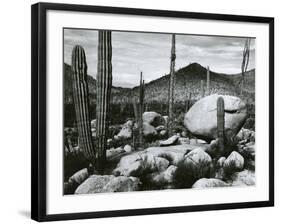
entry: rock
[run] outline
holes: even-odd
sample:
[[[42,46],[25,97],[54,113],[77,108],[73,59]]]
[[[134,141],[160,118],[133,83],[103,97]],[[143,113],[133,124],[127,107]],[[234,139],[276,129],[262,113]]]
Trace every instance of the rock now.
[[[159,185],[163,187],[163,185],[169,184],[173,183],[174,179],[174,176],[177,169],[177,167],[173,165],[171,165],[164,171],[160,173],[156,172],[157,173],[153,173],[148,176],[148,180],[152,183],[159,186]]]
[[[164,121],[164,125],[167,125],[168,123],[168,116],[164,116],[162,117]]]
[[[71,176],[68,181],[70,183],[75,183],[80,184],[85,180],[87,179],[89,175],[88,173],[88,169],[87,168],[83,168],[85,169],[80,170]]]
[[[200,144],[207,144],[207,142],[206,141],[201,139],[197,139],[197,143]]]
[[[208,153],[207,153],[201,148],[198,148],[194,149],[186,155],[186,158],[190,159],[192,162],[199,165],[204,164],[208,165],[209,164],[212,162],[212,158],[210,157]]]
[[[224,162],[224,168],[233,168],[234,170],[239,169],[239,170],[243,169],[244,165],[244,159],[238,152],[234,151],[227,157],[227,158]]]
[[[253,171],[246,170],[239,172],[235,173],[232,177],[232,186],[250,186],[255,185],[255,173]]]
[[[125,176],[138,176],[142,175],[143,171],[143,161],[141,155],[140,157],[140,153],[136,153],[122,157],[117,166],[113,171],[113,174],[116,176],[120,176],[118,175]]]
[[[213,178],[208,179],[206,178],[202,178],[198,180],[192,185],[192,188],[201,188],[218,187],[225,187],[230,185],[225,182],[221,180]]]
[[[149,112],[144,112],[142,118],[143,116],[143,122],[151,125],[155,127],[156,127],[165,123],[165,122],[161,115],[158,113],[151,111]]]
[[[182,137],[178,138],[178,140],[179,144],[183,145],[184,144],[190,144],[190,142],[189,138],[183,137]]]
[[[186,138],[187,136],[187,132],[186,131],[182,131],[181,134],[181,136]]]
[[[75,194],[87,194],[104,192],[103,188],[110,180],[114,178],[114,176],[112,175],[92,175],[87,179],[80,185],[78,187],[75,192]]]
[[[124,151],[128,153],[131,152],[132,152],[132,147],[129,145],[125,145],[124,147]]]
[[[166,140],[162,141],[159,141],[160,146],[166,146],[175,145],[176,144],[179,137],[178,135],[175,135],[171,137]]]
[[[106,192],[122,192],[135,191],[139,190],[139,185],[140,187],[141,183],[139,179],[135,177],[130,177],[120,176],[112,179],[103,187],[103,191]]]
[[[236,136],[237,140],[240,141],[244,140],[251,141],[255,142],[255,132],[251,130],[243,128],[238,132],[238,134]]]
[[[167,130],[161,130],[159,133],[160,136],[166,136],[167,134]]]
[[[219,167],[223,167],[224,163],[226,159],[225,157],[220,157],[217,162],[217,166]]]
[[[117,135],[118,138],[127,139],[128,139],[132,138],[132,134],[133,122],[132,120],[128,120],[122,127],[122,128],[118,134]]]
[[[143,125],[143,133],[144,137],[148,138],[157,136],[157,132],[153,126],[148,123],[144,122]]]
[[[136,152],[136,153],[126,156],[122,157],[116,168],[113,172],[114,175],[119,176],[119,175],[124,176],[136,176],[136,177],[140,176],[144,173],[150,173],[158,171],[159,172],[166,170],[169,165],[169,161],[167,159],[153,155],[152,153],[144,152]]]
[[[92,129],[96,129],[96,119],[92,119],[94,120],[91,120],[91,127]]]
[[[208,141],[217,138],[217,99],[222,96],[224,100],[225,110],[225,131],[226,139],[230,142],[232,141],[243,125],[245,121],[247,116],[247,112],[246,105],[240,98],[233,96],[229,96],[213,94],[205,97],[196,102],[188,111],[185,116],[184,123],[186,128],[193,134],[199,136],[203,139]]]
[[[198,142],[197,139],[190,139],[190,143],[191,145],[195,145],[199,143]]]
[[[159,157],[166,158],[170,163],[171,164],[176,166],[184,160],[186,154],[194,149],[199,148],[203,150],[203,152],[206,148],[207,147],[190,145],[185,144],[187,145],[178,145],[163,147],[151,147],[146,149],[145,152],[153,155],[157,157]]]
[[[158,126],[154,129],[158,132],[161,132],[162,130],[166,130],[166,127],[163,125],[159,125],[161,126]]]
[[[115,148],[107,150],[106,151],[106,157],[109,158],[107,157],[112,157],[122,153],[126,152],[122,147],[118,147],[118,148],[115,149]]]

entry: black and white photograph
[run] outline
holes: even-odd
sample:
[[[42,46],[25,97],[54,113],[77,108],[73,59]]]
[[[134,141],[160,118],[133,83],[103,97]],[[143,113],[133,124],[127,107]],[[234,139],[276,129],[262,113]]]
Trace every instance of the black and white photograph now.
[[[63,158],[63,195],[73,195],[120,192],[187,189],[191,191],[198,189],[205,191],[215,187],[221,188],[254,187],[256,182],[255,167],[255,99],[256,38],[248,36],[220,36],[183,33],[161,33],[71,28],[65,27],[63,31],[63,144],[62,148]]]

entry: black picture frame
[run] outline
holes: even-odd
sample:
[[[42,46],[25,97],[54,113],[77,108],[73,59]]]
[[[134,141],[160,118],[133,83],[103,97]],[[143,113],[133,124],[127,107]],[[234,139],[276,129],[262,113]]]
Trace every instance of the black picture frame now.
[[[274,18],[268,17],[261,17],[233,15],[187,12],[179,11],[169,11],[145,9],[110,7],[67,4],[44,3],[32,4],[32,12],[31,21],[32,29],[31,34],[32,38],[31,57],[32,61],[31,70],[31,86],[32,106],[31,104],[32,148],[32,154],[31,158],[32,164],[32,177],[31,190],[32,194],[31,207],[31,218],[38,221],[46,221],[95,218],[141,215],[185,212],[230,209],[262,207],[274,206]],[[57,214],[50,215],[46,214],[46,130],[47,126],[46,113],[46,43],[46,12],[49,10],[61,10],[65,11],[105,13],[131,15],[151,16],[158,17],[202,19],[209,20],[225,21],[261,23],[269,25],[269,119],[269,201],[264,201],[204,205],[188,206],[166,207],[138,209],[91,212],[79,213]]]

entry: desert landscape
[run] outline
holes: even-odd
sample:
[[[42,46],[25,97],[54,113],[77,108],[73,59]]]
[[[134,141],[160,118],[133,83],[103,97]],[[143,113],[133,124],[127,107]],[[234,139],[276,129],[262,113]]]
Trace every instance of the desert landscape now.
[[[83,46],[79,45],[74,46],[71,53],[71,64],[63,62],[64,80],[64,194],[83,194],[117,192],[197,188],[251,186],[255,186],[255,68],[248,69],[248,65],[250,53],[250,38],[242,38],[241,59],[239,68],[241,72],[233,74],[218,72],[210,66],[203,66],[198,62],[189,62],[176,69],[175,65],[177,60],[177,34],[165,34],[171,38],[170,44],[169,71],[165,74],[161,74],[149,81],[144,81],[145,74],[141,71],[136,75],[137,81],[136,85],[126,86],[114,86],[111,77],[115,75],[112,63],[114,55],[111,31],[94,31],[98,33],[97,53],[97,73],[95,77],[88,73],[87,55]]]

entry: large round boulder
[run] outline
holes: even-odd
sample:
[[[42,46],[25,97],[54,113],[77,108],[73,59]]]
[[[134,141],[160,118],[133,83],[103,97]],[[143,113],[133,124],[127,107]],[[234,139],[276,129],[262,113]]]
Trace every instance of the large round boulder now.
[[[217,139],[217,99],[222,96],[224,100],[225,110],[225,135],[228,141],[232,141],[243,125],[247,117],[247,112],[246,105],[240,98],[233,96],[220,95],[214,94],[205,97],[196,102],[185,115],[184,123],[187,129],[193,134],[203,139],[208,140]]]

